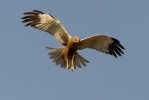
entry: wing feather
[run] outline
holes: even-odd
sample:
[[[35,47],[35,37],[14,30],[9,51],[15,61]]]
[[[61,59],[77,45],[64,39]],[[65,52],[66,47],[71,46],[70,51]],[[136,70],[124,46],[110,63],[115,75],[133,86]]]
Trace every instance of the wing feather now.
[[[71,37],[63,26],[58,19],[53,16],[37,10],[33,10],[32,12],[27,12],[23,13],[26,15],[23,17],[22,16],[23,21],[22,22],[27,24],[24,26],[30,26],[35,28],[39,30],[41,30],[47,32],[53,36],[54,36],[54,37],[59,43],[63,45],[67,45],[67,43],[70,37]]]
[[[83,39],[82,38],[78,47],[78,50],[81,50],[87,48],[95,49],[96,50],[102,52],[106,54],[109,54],[115,56],[117,59],[117,55],[122,56],[120,55],[125,53],[121,50],[123,49],[123,50],[125,49],[120,43],[117,39],[113,38],[103,35],[95,35],[90,37]]]

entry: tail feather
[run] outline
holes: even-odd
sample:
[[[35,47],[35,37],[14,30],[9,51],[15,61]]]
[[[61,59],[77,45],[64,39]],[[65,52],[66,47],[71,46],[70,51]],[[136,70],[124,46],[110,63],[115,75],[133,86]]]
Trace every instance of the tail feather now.
[[[55,60],[56,64],[56,65],[60,65],[62,62],[63,60],[60,56],[57,60],[56,62]]]
[[[83,59],[78,53],[78,58],[80,63],[85,66],[87,65],[85,64]]]
[[[64,68],[66,67],[66,61],[63,59],[61,63],[61,67]]]
[[[66,68],[66,61],[63,59],[61,59],[61,62],[57,65],[59,65],[61,66],[59,67]]]
[[[56,65],[60,65],[60,67],[65,68],[66,68],[66,63],[65,59],[64,59],[62,54],[64,49],[65,48],[57,48],[45,47],[48,49],[53,50],[53,52],[48,53],[51,59],[53,59],[53,61]],[[74,61],[74,67],[77,68],[75,67],[81,68],[81,65],[85,66],[87,65],[85,64],[90,62],[84,58],[78,53],[76,52],[75,58]],[[70,67],[72,66],[71,59],[68,59],[69,68]]]
[[[75,57],[74,64],[75,68],[77,66],[78,68],[82,68],[81,67],[79,60],[79,57],[77,56],[77,52]]]
[[[61,63],[61,59],[63,59],[59,56],[58,56],[54,58],[53,62],[57,63],[55,64],[58,65]]]
[[[49,54],[51,59],[53,59],[59,57],[59,56],[62,52],[63,48],[59,48],[53,52],[47,53]],[[53,48],[51,49],[49,50],[51,50],[55,49]],[[49,49],[49,48],[48,47],[48,49]]]
[[[77,53],[79,58],[83,60],[85,62],[89,63],[89,61],[84,58],[79,54]]]
[[[78,58],[80,63],[85,66],[86,66],[85,62],[89,63],[90,62],[77,53]]]

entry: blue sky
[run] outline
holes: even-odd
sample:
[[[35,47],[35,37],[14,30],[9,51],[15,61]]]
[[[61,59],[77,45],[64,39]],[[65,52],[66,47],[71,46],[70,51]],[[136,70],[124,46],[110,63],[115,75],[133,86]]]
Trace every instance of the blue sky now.
[[[61,0],[46,0],[42,1],[28,0],[20,1],[22,0],[0,0],[0,20],[1,24],[0,41],[0,86],[0,100],[149,100],[149,59],[148,55],[149,47],[148,43],[149,33],[149,0],[77,0],[73,1],[67,0],[63,1]],[[118,39],[125,48],[125,54],[117,59],[112,56],[101,53],[90,49],[86,49],[82,51],[77,51],[84,57],[91,62],[86,67],[78,68],[73,72],[70,70],[61,68],[55,65],[48,56],[49,50],[45,48],[46,46],[55,47],[61,47],[61,45],[50,35],[44,32],[28,27],[24,27],[24,25],[21,21],[21,17],[23,17],[23,12],[35,10],[36,9],[51,14],[58,18],[67,30],[71,36],[77,35],[83,38],[96,34],[104,34]]]

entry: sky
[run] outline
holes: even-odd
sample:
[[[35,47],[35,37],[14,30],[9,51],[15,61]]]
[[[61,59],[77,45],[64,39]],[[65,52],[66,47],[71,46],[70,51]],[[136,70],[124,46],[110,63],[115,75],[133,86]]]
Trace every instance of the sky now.
[[[0,3],[0,28],[1,26],[0,33],[0,100],[149,100],[149,59],[148,55],[149,47],[148,43],[149,33],[149,0],[71,0],[43,0],[45,1],[39,0],[23,0],[25,1],[17,0],[1,0]],[[47,54],[51,51],[44,47],[62,47],[52,36],[44,32],[28,27],[24,27],[21,18],[24,12],[32,11],[33,10],[40,10],[46,13],[51,14],[58,18],[71,36],[79,35],[82,39],[97,34],[103,34],[118,39],[127,50],[124,50],[125,54],[117,59],[110,55],[108,55],[90,49],[86,49],[77,52],[90,62],[86,67],[78,68],[73,72],[70,70],[61,68],[53,63]]]

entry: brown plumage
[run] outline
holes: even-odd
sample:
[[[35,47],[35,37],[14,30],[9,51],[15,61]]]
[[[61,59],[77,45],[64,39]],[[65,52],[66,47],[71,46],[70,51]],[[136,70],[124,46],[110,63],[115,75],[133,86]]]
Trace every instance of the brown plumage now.
[[[77,53],[77,50],[81,50],[87,48],[95,49],[95,50],[108,54],[115,56],[117,59],[117,55],[120,56],[125,53],[121,50],[124,49],[125,49],[120,43],[117,39],[113,38],[103,35],[99,35],[99,34],[88,37],[84,39],[81,39],[77,36],[70,36],[66,30],[63,26],[58,19],[53,16],[37,10],[33,10],[32,12],[24,12],[25,16],[21,18],[24,20],[21,22],[26,23],[28,23],[24,26],[30,26],[43,31],[47,32],[53,36],[61,45],[65,45],[64,46],[63,48],[55,48],[45,47],[48,49],[53,50],[53,52],[49,53],[50,57],[56,65],[59,65],[64,68],[70,68],[72,65],[72,71],[77,67],[81,68],[81,65],[86,66],[86,63],[90,63],[87,60]]]

